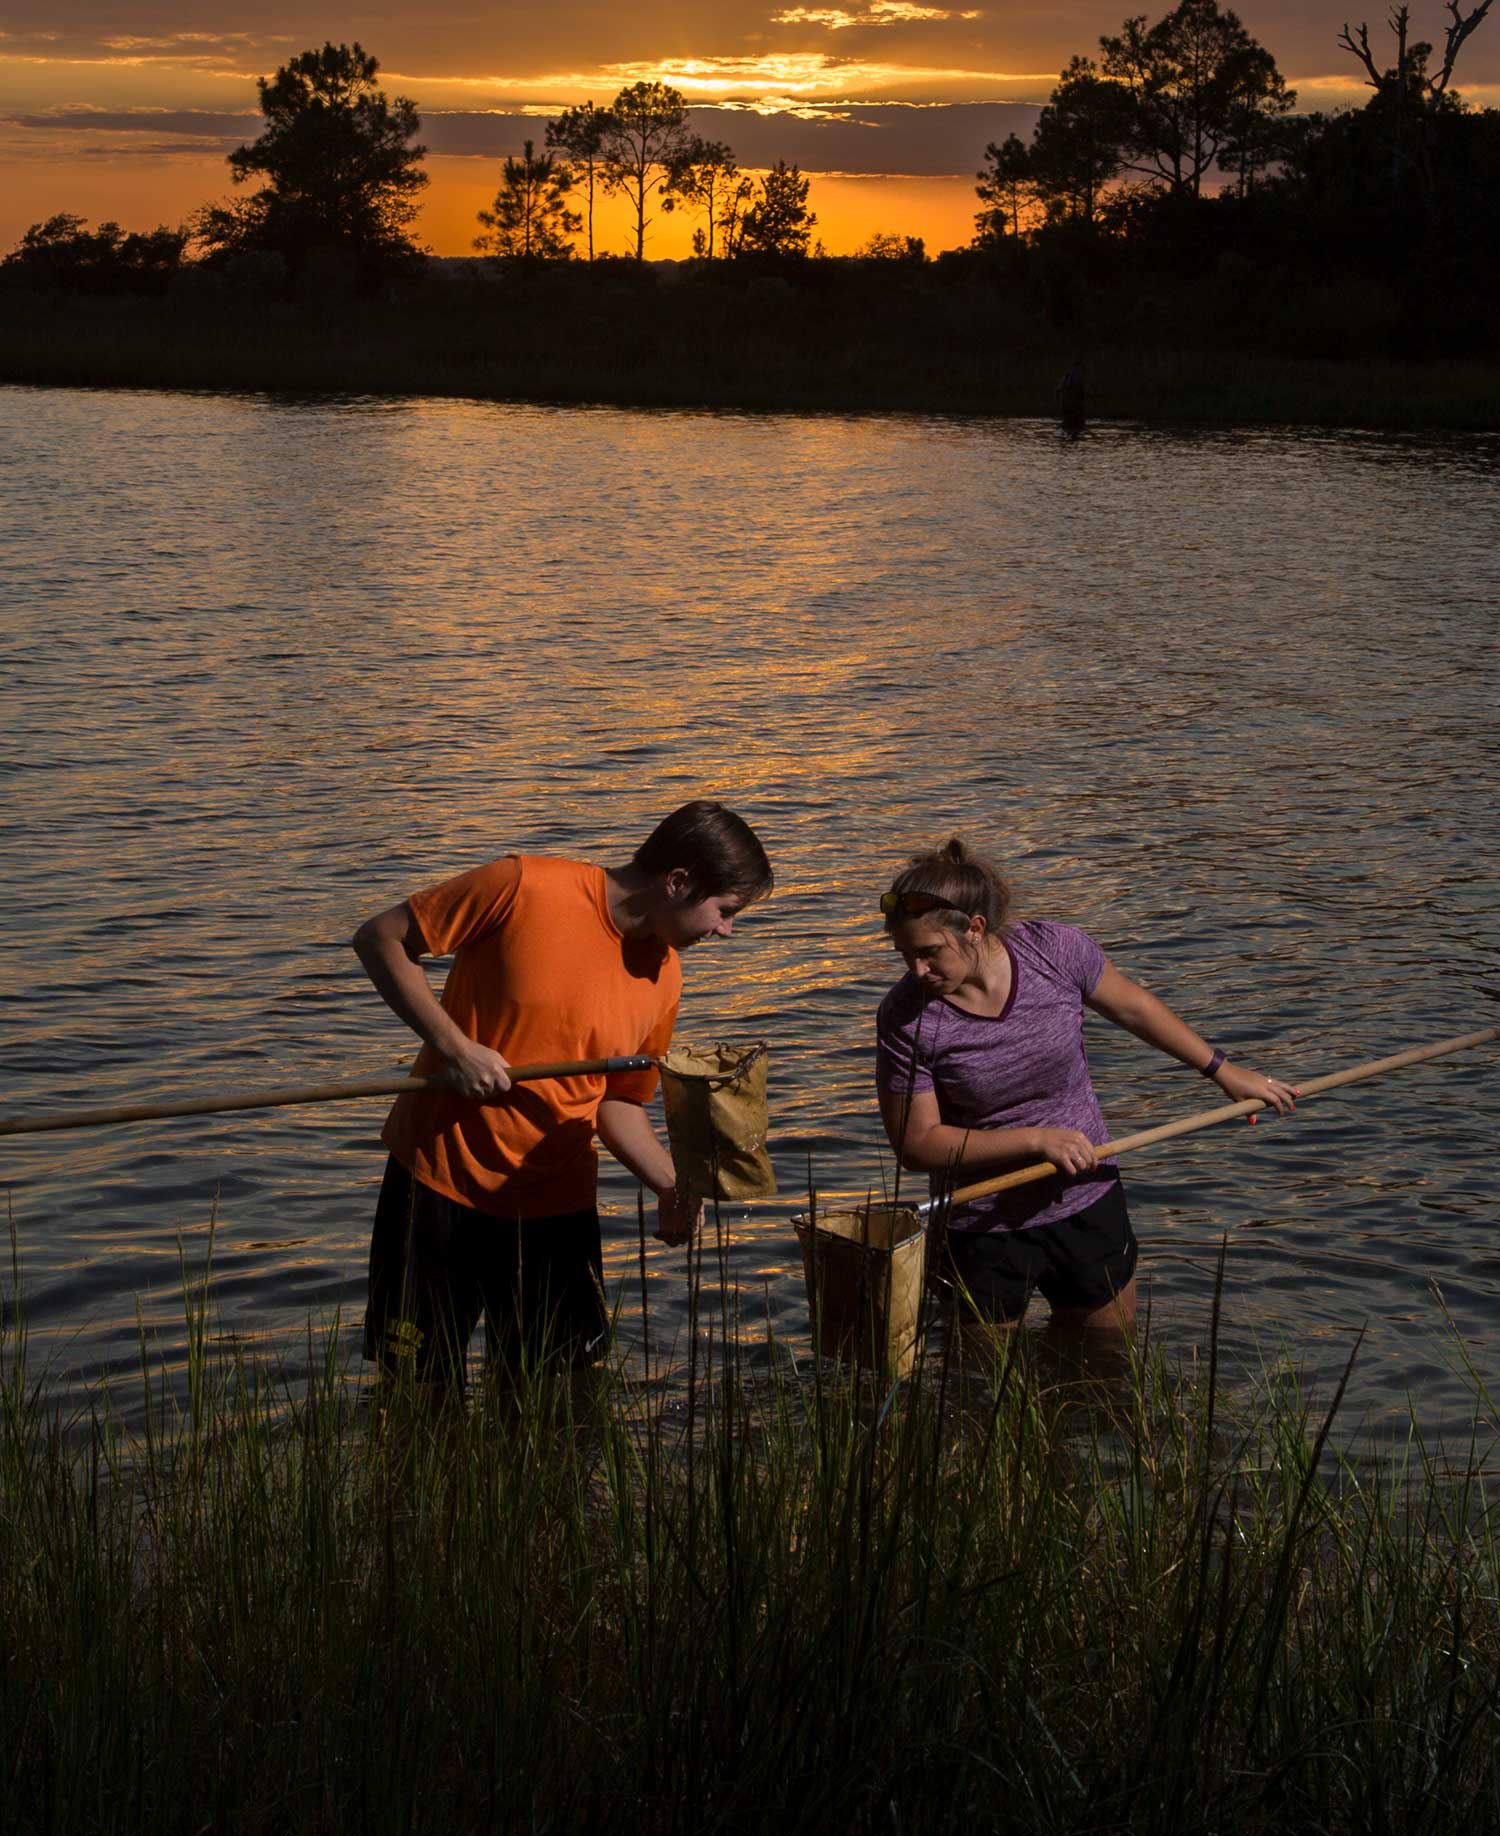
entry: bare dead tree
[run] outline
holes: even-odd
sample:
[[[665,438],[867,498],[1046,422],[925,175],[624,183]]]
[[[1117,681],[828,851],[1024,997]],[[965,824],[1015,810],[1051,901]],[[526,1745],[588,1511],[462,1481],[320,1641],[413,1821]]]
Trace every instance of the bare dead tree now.
[[[1378,97],[1390,96],[1392,109],[1391,142],[1391,200],[1394,207],[1399,207],[1406,192],[1406,176],[1409,159],[1409,133],[1407,123],[1407,106],[1410,89],[1409,66],[1409,7],[1402,5],[1393,10],[1388,22],[1396,36],[1397,52],[1394,74],[1382,70],[1371,49],[1368,26],[1363,21],[1352,35],[1347,20],[1337,42],[1357,58],[1366,71],[1366,81]]]
[[[1428,75],[1424,68],[1420,74],[1420,87],[1433,97],[1442,96],[1448,89],[1460,49],[1489,13],[1494,0],[1483,0],[1465,15],[1456,0],[1448,0],[1447,10],[1453,19],[1446,33],[1442,64],[1436,75]],[[1383,73],[1379,68],[1370,47],[1368,26],[1362,22],[1353,33],[1346,21],[1337,41],[1364,66],[1367,84],[1378,92],[1385,88],[1391,73]],[[1389,24],[1397,39],[1396,78],[1410,82],[1413,74],[1409,42],[1410,7],[1401,5],[1394,8],[1389,18]]]
[[[1490,9],[1493,0],[1483,0],[1468,15],[1464,15],[1455,0],[1449,0],[1448,9],[1453,21],[1447,31],[1443,64],[1439,76],[1431,81],[1434,94],[1441,94],[1447,89],[1460,48],[1483,20]]]
[[[1337,42],[1357,58],[1367,72],[1367,84],[1379,93],[1386,87],[1387,78],[1378,65],[1371,50],[1367,23],[1361,23],[1352,33],[1347,20],[1343,26]],[[1394,10],[1389,22],[1398,39],[1397,74],[1404,74],[1409,13],[1409,7],[1401,6]]]
[[[1392,202],[1401,203],[1411,162],[1411,116],[1429,117],[1445,102],[1460,49],[1489,13],[1495,0],[1481,0],[1466,14],[1456,0],[1446,0],[1451,21],[1446,33],[1442,63],[1435,73],[1427,69],[1433,46],[1410,38],[1410,6],[1395,5],[1387,20],[1396,40],[1396,65],[1383,71],[1371,47],[1368,26],[1362,22],[1354,31],[1346,21],[1336,43],[1353,55],[1366,71],[1366,85],[1391,102]]]

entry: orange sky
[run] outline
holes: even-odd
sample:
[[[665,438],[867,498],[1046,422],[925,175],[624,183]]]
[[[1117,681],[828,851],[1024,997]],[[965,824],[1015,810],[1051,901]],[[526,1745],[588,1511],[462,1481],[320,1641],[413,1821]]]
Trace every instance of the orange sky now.
[[[420,233],[437,253],[466,253],[476,210],[494,194],[500,159],[570,101],[606,101],[625,81],[661,76],[702,107],[729,103],[738,111],[699,118],[754,168],[782,156],[812,174],[818,235],[831,253],[848,252],[878,229],[923,236],[930,252],[966,241],[972,233],[973,179],[987,140],[1026,129],[1060,69],[1075,52],[1091,53],[1129,10],[1117,0],[1059,0],[948,7],[907,0],[860,0],[787,6],[772,0],[658,0],[627,10],[608,0],[556,0],[549,6],[498,3],[308,9],[300,0],[269,0],[250,32],[210,0],[89,0],[86,23],[51,0],[8,0],[0,26],[0,250],[11,246],[27,225],[61,209],[141,227],[181,221],[196,205],[230,191],[224,154],[257,132],[254,78],[323,38],[360,41],[381,59],[385,87],[419,103],[431,177]],[[1358,70],[1335,41],[1348,9],[1340,0],[1245,0],[1238,13],[1276,57],[1307,108],[1358,100]],[[1461,54],[1458,85],[1471,102],[1500,105],[1500,23],[1486,21]],[[690,223],[661,218],[647,253],[686,254]],[[1447,15],[1433,0],[1418,0],[1413,25],[1440,41]],[[624,229],[607,211],[599,245],[625,247]],[[1377,45],[1384,34],[1384,8],[1371,15]]]

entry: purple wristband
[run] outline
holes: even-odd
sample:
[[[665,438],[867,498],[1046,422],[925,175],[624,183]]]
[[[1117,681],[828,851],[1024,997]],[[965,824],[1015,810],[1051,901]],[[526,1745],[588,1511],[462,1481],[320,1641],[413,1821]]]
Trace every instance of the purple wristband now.
[[[1226,1060],[1226,1053],[1221,1049],[1215,1048],[1207,1065],[1201,1068],[1201,1075],[1212,1080]]]

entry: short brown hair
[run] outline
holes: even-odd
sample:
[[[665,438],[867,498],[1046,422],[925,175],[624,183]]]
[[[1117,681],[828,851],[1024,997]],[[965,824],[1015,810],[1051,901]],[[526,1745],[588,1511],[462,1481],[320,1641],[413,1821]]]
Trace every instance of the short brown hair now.
[[[941,847],[914,855],[906,868],[892,882],[890,892],[898,898],[907,895],[924,895],[940,902],[928,915],[945,931],[964,931],[972,915],[982,915],[991,934],[1003,932],[1012,904],[1012,888],[992,863],[972,853],[956,835]],[[892,929],[904,919],[899,907],[885,915],[886,929]]]
[[[765,896],[774,886],[774,875],[764,847],[746,821],[718,802],[700,799],[684,804],[664,819],[635,853],[633,865],[653,875],[681,867],[689,873],[697,895],[703,898],[732,894],[742,897],[747,903]]]

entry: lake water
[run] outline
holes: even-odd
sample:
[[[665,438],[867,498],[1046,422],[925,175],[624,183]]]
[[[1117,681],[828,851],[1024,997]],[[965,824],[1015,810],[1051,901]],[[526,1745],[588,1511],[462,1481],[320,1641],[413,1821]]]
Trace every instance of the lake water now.
[[[1494,1022],[1499,978],[1500,441],[1097,428],[1070,442],[1044,423],[561,410],[437,400],[319,401],[0,389],[0,542],[4,1112],[11,1114],[378,1073],[406,1065],[410,1039],[366,984],[346,941],[358,920],[418,887],[511,849],[620,860],[662,812],[699,793],[735,804],[768,839],[781,886],[725,943],[690,955],[680,1038],[770,1041],[774,1154],[788,1198],[726,1215],[750,1333],[806,1349],[807,1316],[790,1218],[806,1185],[866,1188],[888,1167],[872,1095],[872,1013],[896,969],[874,903],[906,851],[958,831],[1015,866],[1023,911],[1075,921],[1236,1058],[1301,1079]],[[1211,1131],[1127,1163],[1154,1332],[1184,1356],[1203,1343],[1217,1246],[1227,1236],[1226,1342],[1239,1369],[1291,1357],[1326,1389],[1363,1328],[1353,1407],[1376,1430],[1413,1404],[1425,1428],[1461,1439],[1476,1415],[1462,1354],[1500,1391],[1499,1057],[1492,1047],[1308,1103],[1294,1121]],[[216,1213],[216,1332],[256,1353],[301,1358],[309,1319],[353,1339],[380,1156],[380,1100],[0,1140],[35,1348],[67,1402],[104,1378],[131,1409],[143,1333],[158,1369],[181,1371],[180,1246],[197,1263]],[[1211,1104],[1210,1086],[1095,1019],[1088,1043],[1108,1121],[1122,1134]],[[639,1323],[633,1187],[606,1172],[607,1262],[629,1332]],[[653,1324],[669,1337],[687,1330],[683,1252],[648,1250]]]

